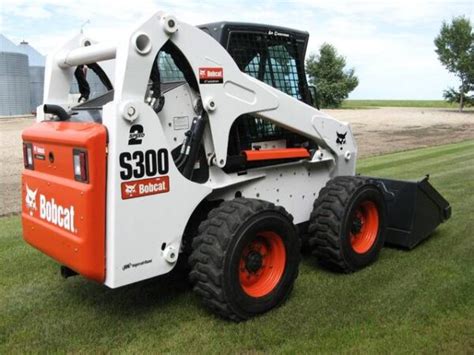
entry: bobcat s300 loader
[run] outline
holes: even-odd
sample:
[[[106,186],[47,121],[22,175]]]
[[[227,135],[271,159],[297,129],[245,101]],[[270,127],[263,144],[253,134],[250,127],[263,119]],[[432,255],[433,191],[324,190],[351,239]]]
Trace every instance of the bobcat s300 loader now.
[[[308,84],[303,66],[309,33],[265,25],[221,22],[195,27],[179,21],[175,17],[159,12],[140,23],[116,43],[98,43],[82,34],[73,38],[48,56],[45,75],[44,105],[38,108],[37,123],[23,131],[24,162],[22,222],[25,241],[62,264],[63,275],[80,274],[113,289],[170,272],[181,259],[189,262],[189,276],[195,290],[209,309],[226,318],[239,321],[267,311],[279,305],[289,296],[298,273],[302,235],[307,236],[304,243],[323,265],[344,272],[353,272],[373,262],[385,243],[410,249],[427,237],[442,222],[450,217],[450,206],[426,179],[412,182],[356,176],[357,147],[350,126],[334,119],[315,108],[315,91]],[[85,69],[99,77],[108,92],[92,99]],[[81,92],[80,103],[67,103],[74,76]]]

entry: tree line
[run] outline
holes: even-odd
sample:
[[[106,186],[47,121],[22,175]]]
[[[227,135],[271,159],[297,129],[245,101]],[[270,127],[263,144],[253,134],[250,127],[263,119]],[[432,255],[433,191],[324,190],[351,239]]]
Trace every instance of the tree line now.
[[[443,65],[459,79],[460,84],[457,88],[449,87],[443,92],[443,96],[448,102],[458,103],[460,112],[467,106],[474,106],[474,33],[469,18],[462,16],[454,18],[450,23],[443,22],[439,35],[434,40],[436,54]],[[333,45],[324,43],[316,54],[311,54],[306,61],[306,71],[309,78],[309,82],[315,89],[314,95],[319,108],[337,108],[359,84],[354,68],[346,69],[346,59],[338,53]]]

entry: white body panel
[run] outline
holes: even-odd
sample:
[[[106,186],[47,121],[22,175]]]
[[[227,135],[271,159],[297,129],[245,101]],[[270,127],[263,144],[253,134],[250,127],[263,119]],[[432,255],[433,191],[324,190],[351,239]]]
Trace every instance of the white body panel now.
[[[172,17],[157,13],[141,23],[115,46],[101,45],[83,46],[84,38],[76,37],[48,57],[45,82],[45,103],[66,105],[74,65],[92,59],[115,60],[107,69],[113,69],[112,80],[115,90],[114,99],[103,107],[103,123],[107,128],[109,137],[107,170],[106,273],[106,286],[118,287],[169,272],[175,265],[175,260],[170,261],[170,252],[179,250],[184,229],[193,211],[203,200],[232,199],[238,191],[245,197],[264,199],[282,206],[293,215],[295,224],[308,221],[314,199],[327,180],[338,175],[353,175],[355,171],[356,147],[349,125],[338,121],[319,111],[241,72],[226,50],[214,39],[196,27],[177,21],[175,28],[170,29],[166,21]],[[209,125],[205,132],[204,143],[206,154],[214,158],[208,181],[200,185],[183,177],[169,155],[169,192],[136,198],[121,199],[122,180],[119,154],[126,152],[166,149],[169,154],[183,139],[185,122],[194,116],[193,103],[197,96],[187,85],[182,85],[165,94],[165,106],[158,115],[144,101],[151,67],[158,52],[167,40],[172,41],[186,57],[199,83],[199,67],[221,67],[224,71],[223,84],[199,84],[199,93],[209,118]],[[314,140],[321,149],[308,160],[249,170],[245,175],[227,174],[221,169],[226,163],[230,127],[236,118],[246,113],[254,113],[275,123]],[[143,125],[144,135],[140,146],[129,145],[130,129],[135,124]],[[345,144],[337,144],[336,132],[347,132]],[[44,114],[39,110],[38,120],[44,120]],[[137,50],[137,37],[142,39]]]

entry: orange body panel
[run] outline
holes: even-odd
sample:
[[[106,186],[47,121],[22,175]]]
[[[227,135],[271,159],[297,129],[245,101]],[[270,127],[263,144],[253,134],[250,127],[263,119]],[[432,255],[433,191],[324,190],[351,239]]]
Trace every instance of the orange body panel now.
[[[64,265],[88,278],[101,282],[105,280],[105,225],[106,159],[107,132],[104,125],[93,123],[51,122],[37,123],[23,131],[22,136],[24,143],[33,143],[34,159],[34,170],[24,169],[22,176],[22,219],[24,239],[30,244]],[[76,181],[74,175],[73,152],[75,148],[86,150],[88,159],[88,183]]]
[[[257,150],[245,150],[244,153],[246,155],[247,161],[251,161],[274,160],[281,159],[304,158],[309,158],[310,155],[307,149],[303,148],[286,148],[284,149],[279,149]]]

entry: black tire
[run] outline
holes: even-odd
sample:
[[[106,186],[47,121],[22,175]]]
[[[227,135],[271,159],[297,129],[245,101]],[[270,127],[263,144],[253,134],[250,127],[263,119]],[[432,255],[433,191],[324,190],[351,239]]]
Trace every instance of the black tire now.
[[[374,262],[377,258],[384,243],[386,227],[386,212],[385,201],[382,193],[379,189],[369,178],[354,176],[332,178],[321,191],[315,202],[310,219],[309,234],[309,244],[312,252],[321,264],[333,270],[347,273],[356,271]],[[357,240],[358,235],[369,236],[366,240]],[[363,216],[366,209],[370,214]]]
[[[261,200],[238,198],[233,200],[224,202],[209,213],[208,219],[201,223],[198,235],[192,242],[193,251],[189,260],[191,266],[190,279],[194,286],[194,290],[200,297],[204,305],[216,314],[234,321],[241,321],[265,312],[282,304],[290,294],[297,276],[300,259],[300,242],[291,216],[282,208]],[[248,291],[244,290],[246,280],[240,279],[247,273],[256,277],[259,271],[266,272],[281,271],[274,286],[268,287],[269,292],[261,295],[251,295],[249,290],[255,292],[249,285]],[[276,236],[277,248],[269,244],[264,255],[260,254],[260,269],[254,270],[249,268],[250,253],[257,254],[249,246],[262,241],[262,234]],[[274,255],[283,248],[285,252],[284,262],[278,261],[283,266],[279,269],[265,258]],[[246,259],[242,257],[247,252]],[[245,267],[242,264],[245,259]]]

